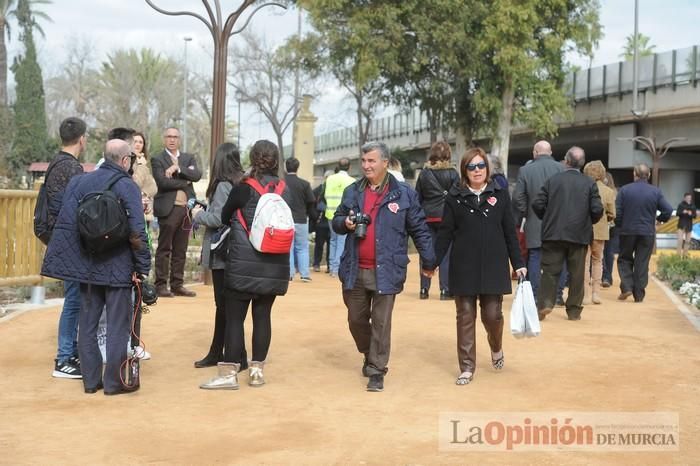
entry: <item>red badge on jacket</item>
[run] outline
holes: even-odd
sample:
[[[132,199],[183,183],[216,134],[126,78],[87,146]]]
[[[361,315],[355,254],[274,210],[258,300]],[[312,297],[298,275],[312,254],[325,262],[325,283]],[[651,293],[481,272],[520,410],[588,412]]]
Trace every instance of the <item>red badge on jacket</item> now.
[[[487,202],[492,206],[493,206],[497,203],[497,199],[496,198],[492,196],[487,199]]]
[[[399,205],[397,203],[393,202],[389,204],[388,203],[388,207],[391,212],[395,214],[397,213],[399,209]]]

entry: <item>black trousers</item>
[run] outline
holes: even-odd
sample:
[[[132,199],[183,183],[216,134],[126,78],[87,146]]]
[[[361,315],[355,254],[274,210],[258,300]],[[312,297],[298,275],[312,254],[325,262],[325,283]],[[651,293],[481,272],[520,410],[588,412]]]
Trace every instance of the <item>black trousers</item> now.
[[[271,340],[271,309],[276,297],[272,295],[259,296],[252,299],[242,299],[227,290],[225,307],[226,313],[226,321],[224,362],[241,363],[241,370],[248,367],[246,356],[244,325],[249,305],[252,303],[253,330],[252,341],[253,350],[252,360],[258,362],[264,362],[267,356]]]
[[[621,282],[620,285],[621,292],[632,292],[635,301],[642,301],[645,296],[645,289],[648,284],[648,273],[650,257],[653,251],[655,237],[643,235],[620,235],[619,239],[620,243],[620,251],[618,257],[618,270]]]
[[[315,267],[319,267],[321,263],[323,255],[325,248],[326,256],[326,264],[329,268],[329,258],[330,236],[330,229],[326,227],[319,227],[317,224],[315,231],[316,234],[315,239],[314,251],[313,266]],[[323,222],[327,224],[324,219]]]
[[[127,347],[131,317],[133,312],[131,287],[125,287],[119,288],[85,284],[81,283],[81,310],[79,324],[79,333],[78,346],[84,388],[94,388],[103,380],[105,391],[116,391],[122,388],[121,375],[121,366],[127,357]],[[106,313],[107,327],[106,355],[107,359],[103,374],[103,362],[97,339],[97,328],[104,307]]]
[[[212,269],[213,286],[215,303],[215,316],[213,337],[210,347],[209,353],[221,359],[224,351],[226,324],[226,310],[225,281],[224,283],[225,273],[224,269]],[[247,362],[247,355],[245,349],[241,359]]]
[[[566,302],[566,312],[569,317],[579,317],[583,309],[582,305],[585,291],[584,282],[585,261],[588,245],[583,245],[562,241],[543,241],[542,246],[541,267],[542,271],[540,289],[537,297],[538,309],[552,309],[555,304],[558,282],[565,262],[569,275],[569,290]]]
[[[159,231],[158,245],[156,251],[155,266],[156,277],[155,282],[156,287],[166,287],[169,279],[171,289],[176,289],[182,287],[184,282],[184,271],[188,244],[191,228],[191,224],[187,216],[188,212],[185,206],[174,206],[171,212],[167,217],[158,217]]]

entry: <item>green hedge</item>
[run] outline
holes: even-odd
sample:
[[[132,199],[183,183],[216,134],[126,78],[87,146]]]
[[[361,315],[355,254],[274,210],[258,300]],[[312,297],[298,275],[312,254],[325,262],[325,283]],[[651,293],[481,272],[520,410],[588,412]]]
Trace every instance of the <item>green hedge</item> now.
[[[682,257],[673,253],[672,255],[664,255],[658,258],[657,265],[657,275],[663,280],[669,282],[676,291],[686,282],[696,282],[700,276],[700,259],[689,257]]]

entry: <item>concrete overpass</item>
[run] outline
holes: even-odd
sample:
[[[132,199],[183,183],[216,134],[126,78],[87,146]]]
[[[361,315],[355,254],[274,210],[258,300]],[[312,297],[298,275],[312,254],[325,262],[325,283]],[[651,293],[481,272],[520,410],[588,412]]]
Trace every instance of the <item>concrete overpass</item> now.
[[[639,119],[632,114],[632,61],[621,62],[579,71],[569,75],[566,84],[567,93],[572,97],[573,115],[571,119],[559,122],[559,134],[552,142],[556,158],[562,158],[566,150],[574,144],[584,148],[589,160],[599,159],[612,171],[618,185],[631,181],[631,167],[637,162],[651,162],[651,156],[631,142],[617,140],[639,135],[656,138],[659,144],[673,137],[686,137],[686,141],[676,143],[661,163],[660,183],[670,202],[674,204],[679,201],[683,193],[700,185],[700,90],[697,83],[700,78],[700,47],[694,46],[657,54],[640,60],[639,91],[639,106],[645,116]],[[429,146],[429,134],[426,116],[415,110],[375,120],[371,126],[369,139],[385,141],[390,147],[398,147],[410,153],[413,160],[420,166],[424,163],[426,150]],[[315,136],[315,177],[321,177],[325,169],[333,167],[338,159],[345,156],[358,160],[357,126]],[[536,136],[531,128],[516,126],[511,135],[508,172],[509,178],[514,179],[518,170],[531,156],[531,149]],[[456,139],[454,134],[447,134],[447,140],[454,145]],[[488,149],[488,140],[477,140]],[[462,154],[455,154],[456,161]]]

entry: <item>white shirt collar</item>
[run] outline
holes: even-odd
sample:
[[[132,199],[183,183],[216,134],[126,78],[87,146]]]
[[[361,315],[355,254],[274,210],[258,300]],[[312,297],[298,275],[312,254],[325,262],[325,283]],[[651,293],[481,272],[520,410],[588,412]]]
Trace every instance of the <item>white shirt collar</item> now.
[[[170,156],[175,158],[179,158],[180,154],[180,152],[181,151],[177,150],[176,154],[171,153],[167,148],[165,150]]]

